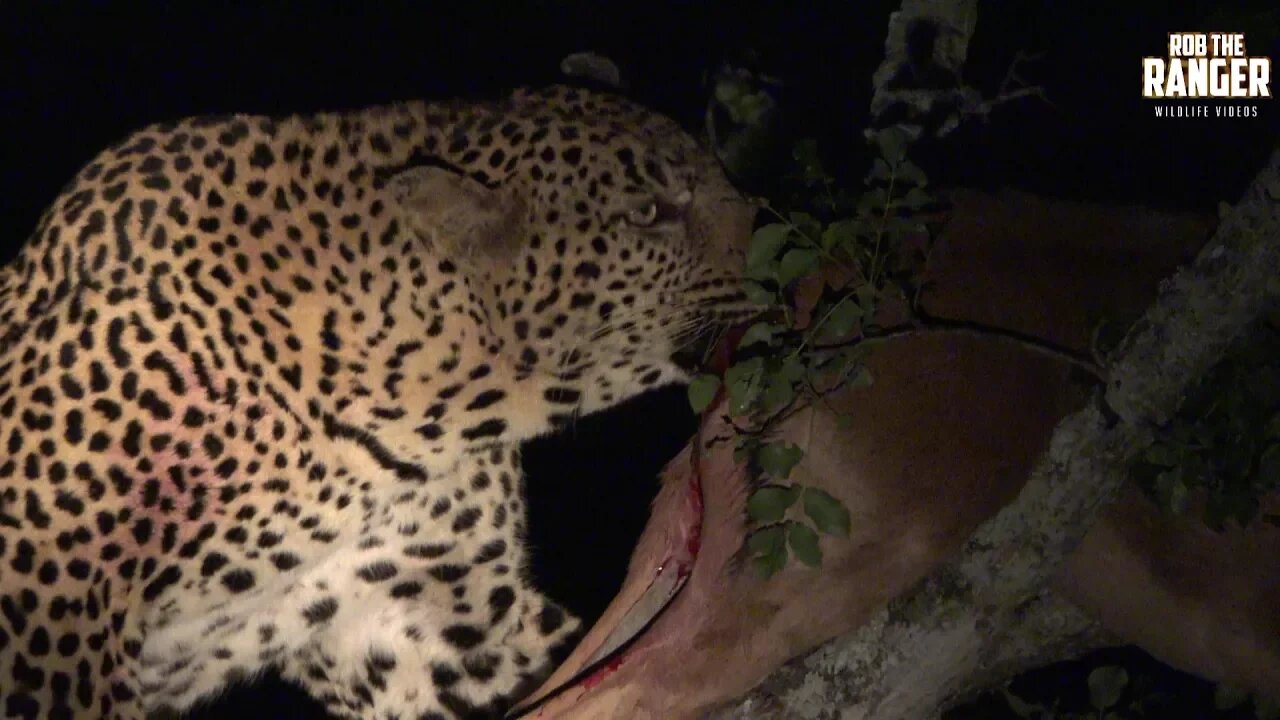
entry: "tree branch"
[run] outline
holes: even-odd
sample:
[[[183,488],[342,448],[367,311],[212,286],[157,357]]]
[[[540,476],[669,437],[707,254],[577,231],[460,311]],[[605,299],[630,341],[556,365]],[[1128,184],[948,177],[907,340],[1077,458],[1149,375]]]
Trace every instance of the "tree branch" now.
[[[953,122],[943,122],[942,117],[954,115],[965,101],[961,77],[969,43],[976,25],[977,0],[903,0],[900,11],[891,14],[886,38],[885,59],[872,77],[874,93],[871,103],[870,135],[891,124],[903,129],[914,140],[926,132],[936,135],[943,135]]]

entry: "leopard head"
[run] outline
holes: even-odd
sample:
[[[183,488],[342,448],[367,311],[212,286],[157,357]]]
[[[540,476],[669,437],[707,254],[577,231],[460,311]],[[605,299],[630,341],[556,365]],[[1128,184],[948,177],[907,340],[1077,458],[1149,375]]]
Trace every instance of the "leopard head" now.
[[[391,185],[407,223],[435,253],[457,266],[478,309],[474,315],[490,351],[508,359],[520,378],[538,374],[554,377],[581,413],[609,406],[653,387],[688,379],[688,365],[677,359],[720,326],[751,311],[740,285],[745,250],[756,208],[731,186],[712,154],[667,118],[617,98],[567,89],[518,94],[507,104],[452,121],[453,137],[441,139],[432,158],[395,176]]]

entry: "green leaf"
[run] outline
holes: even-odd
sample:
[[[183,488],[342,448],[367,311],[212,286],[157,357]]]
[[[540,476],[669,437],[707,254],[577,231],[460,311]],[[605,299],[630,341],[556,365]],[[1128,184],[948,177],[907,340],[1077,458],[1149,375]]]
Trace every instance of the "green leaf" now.
[[[859,304],[866,314],[869,308],[873,308],[878,298],[878,292],[872,284],[866,283],[856,288],[855,292]]]
[[[717,81],[714,91],[715,100],[727,111],[733,123],[743,125],[754,125],[759,124],[767,112],[773,108],[774,102],[767,92],[757,90],[747,81],[739,77],[724,77]]]
[[[889,204],[889,200],[887,192],[884,187],[877,187],[864,192],[859,198],[857,202],[857,211],[859,215],[877,216],[883,213],[885,209]]]
[[[760,385],[756,382],[744,382],[736,385],[729,385],[729,409],[732,414],[739,416],[749,414],[760,393]]]
[[[823,232],[820,238],[820,244],[824,250],[830,251],[836,248],[851,248],[856,244],[859,224],[856,220],[846,219],[831,223]]]
[[[751,325],[744,333],[739,342],[739,347],[744,347],[758,343],[771,344],[774,336],[780,329],[780,327],[771,323],[762,321]]]
[[[785,547],[777,552],[765,555],[760,555],[752,558],[752,564],[756,571],[763,579],[767,579],[779,572],[785,567],[787,556]]]
[[[792,383],[775,374],[769,381],[761,398],[762,403],[766,410],[771,412],[789,405],[794,400],[795,392]]]
[[[777,299],[774,292],[755,282],[747,281],[744,285],[743,289],[749,302],[758,305],[771,305],[775,303]]]
[[[816,242],[821,232],[822,226],[820,222],[810,214],[802,212],[791,212],[788,216],[797,233],[810,242]]]
[[[864,346],[853,345],[822,353],[820,357],[816,358],[815,368],[824,379],[835,377],[843,380],[846,375],[854,370],[856,365],[862,362],[865,356]]]
[[[1091,705],[1097,710],[1105,710],[1114,706],[1118,703],[1128,685],[1129,680],[1127,672],[1120,666],[1103,666],[1093,670],[1088,677],[1088,684]]]
[[[858,304],[851,298],[846,297],[830,310],[826,315],[817,331],[819,338],[827,342],[835,342],[846,339],[854,329],[861,318],[862,311]]]
[[[847,536],[850,529],[850,516],[848,511],[838,499],[826,492],[818,488],[806,487],[803,494],[803,506],[806,514],[817,529],[827,534]]]
[[[909,139],[907,132],[896,126],[891,126],[882,129],[876,133],[876,142],[879,147],[881,156],[892,166],[896,165],[904,160]]]
[[[727,106],[736,103],[747,89],[747,87],[745,83],[735,78],[723,78],[716,82],[714,93],[716,101]]]
[[[927,177],[923,170],[913,163],[909,161],[904,161],[897,166],[895,170],[895,175],[897,180],[905,184],[923,188],[927,183]]]
[[[788,524],[787,540],[792,554],[807,566],[815,568],[821,566],[822,553],[820,548],[818,534],[811,528],[803,523],[793,522]]]
[[[757,459],[762,469],[771,476],[778,479],[786,479],[794,467],[803,457],[803,450],[796,446],[782,442],[775,442],[762,446],[757,454]]]
[[[741,382],[759,374],[763,367],[763,358],[755,357],[736,363],[729,367],[725,373],[725,382],[731,386]]]
[[[1185,512],[1189,503],[1189,489],[1182,476],[1184,470],[1184,466],[1177,466],[1159,473],[1156,480],[1156,494],[1161,503],[1166,510],[1179,515]]]
[[[819,255],[818,251],[810,248],[794,248],[787,251],[782,257],[778,271],[778,281],[781,286],[786,286],[795,279],[811,273],[818,265]]]
[[[774,370],[775,377],[791,384],[797,383],[804,377],[805,371],[805,367],[803,362],[798,354],[788,354]]]
[[[823,382],[846,383],[853,377],[856,381],[856,376],[862,366],[862,354],[856,354],[849,351],[858,348],[854,346],[853,348],[842,348],[834,352],[824,353],[819,363],[815,365],[815,373]]]
[[[721,380],[718,376],[710,374],[704,374],[695,378],[688,387],[688,396],[691,407],[697,413],[701,413],[707,409],[714,400],[721,385]]]
[[[859,367],[851,373],[851,377],[849,381],[851,387],[867,387],[873,385],[874,379],[869,369],[865,365]]]
[[[756,357],[733,365],[725,372],[725,381],[729,398],[730,412],[736,415],[746,414],[751,408],[759,394],[761,388],[760,376],[763,366],[763,358]]]
[[[892,172],[887,162],[881,158],[875,158],[872,167],[867,176],[867,180],[887,180],[891,176]]]
[[[747,540],[748,549],[754,555],[772,554],[783,548],[785,544],[784,525],[773,525],[768,527],[761,528],[751,533]]]
[[[775,523],[781,521],[788,508],[794,504],[800,493],[797,488],[773,485],[768,485],[758,489],[748,498],[747,509],[750,518],[760,523]]]
[[[766,115],[773,107],[773,100],[766,92],[758,91],[742,95],[736,104],[730,106],[731,118],[736,122],[748,125],[758,125],[763,121]]]
[[[932,202],[932,197],[927,193],[918,187],[912,187],[899,201],[899,205],[909,209],[916,210]]]
[[[746,258],[746,267],[748,271],[756,271],[768,268],[773,262],[779,250],[783,245],[791,231],[790,225],[779,223],[762,226],[754,232],[748,246]]]

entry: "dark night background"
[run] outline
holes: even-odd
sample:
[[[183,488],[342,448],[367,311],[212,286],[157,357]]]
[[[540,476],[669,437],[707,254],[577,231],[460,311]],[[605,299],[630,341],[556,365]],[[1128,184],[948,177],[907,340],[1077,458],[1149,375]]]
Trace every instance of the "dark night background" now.
[[[628,94],[696,128],[708,96],[703,74],[726,62],[756,68],[781,78],[782,126],[797,136],[817,137],[831,167],[855,179],[862,171],[862,135],[870,97],[870,75],[882,56],[887,14],[898,2],[711,3],[549,2],[458,3],[406,2],[141,3],[119,2],[2,2],[0,13],[0,258],[8,260],[63,184],[103,146],[148,123],[202,113],[282,114],[358,107],[397,100],[489,94],[516,86],[555,83],[560,59],[572,52],[592,49],[616,60],[630,86]],[[1235,200],[1274,146],[1280,109],[1274,100],[1259,100],[1260,118],[1156,120],[1140,94],[1140,57],[1164,54],[1165,34],[1172,30],[1252,30],[1241,22],[1272,6],[1266,3],[1008,1],[981,2],[965,80],[992,94],[1017,51],[1045,53],[1023,71],[1030,82],[1044,85],[1054,105],[1028,100],[1007,105],[990,119],[965,126],[947,146],[920,160],[936,185],[1021,188],[1043,194],[1098,202],[1202,210]],[[543,587],[589,620],[600,612],[621,581],[631,545],[642,527],[661,464],[683,446],[694,425],[681,389],[671,389],[578,425],[568,437],[537,442],[526,451],[534,547]],[[304,698],[277,688],[236,691],[201,717],[319,717]],[[1249,54],[1280,58],[1277,34],[1247,36]]]

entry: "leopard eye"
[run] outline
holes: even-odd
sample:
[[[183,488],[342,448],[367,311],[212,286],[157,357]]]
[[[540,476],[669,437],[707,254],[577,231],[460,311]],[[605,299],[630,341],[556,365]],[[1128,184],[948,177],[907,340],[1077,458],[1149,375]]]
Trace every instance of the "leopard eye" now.
[[[651,201],[639,208],[629,210],[626,214],[626,219],[629,224],[639,227],[647,227],[653,224],[658,216],[658,203],[655,201]]]

